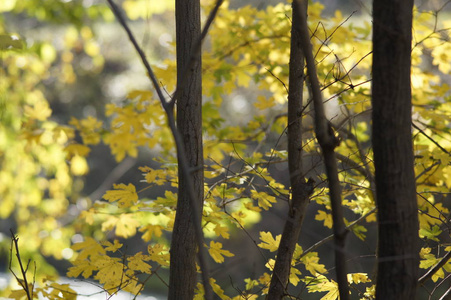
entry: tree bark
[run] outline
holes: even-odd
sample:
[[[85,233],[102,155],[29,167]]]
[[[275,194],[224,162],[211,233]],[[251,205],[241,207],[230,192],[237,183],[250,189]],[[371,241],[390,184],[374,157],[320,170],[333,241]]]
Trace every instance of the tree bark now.
[[[373,56],[372,103],[373,107],[372,116],[373,123],[372,132],[372,139],[374,155],[376,190],[376,199],[378,211],[378,269],[376,293],[377,299],[385,300],[396,299],[414,299],[418,277],[419,258],[418,251],[418,217],[414,170],[413,166],[414,162],[411,129],[411,84],[410,79],[413,0],[378,0],[373,2]]]
[[[282,299],[287,294],[286,290],[288,285],[292,259],[293,255],[301,230],[302,223],[310,194],[313,190],[313,183],[306,183],[302,169],[302,125],[303,99],[304,69],[304,55],[301,48],[300,34],[298,28],[300,24],[299,18],[296,12],[298,9],[298,2],[294,1],[292,4],[292,20],[289,73],[288,114],[288,160],[291,190],[291,198],[288,217],[285,223],[274,267],[267,299]],[[308,2],[304,2],[305,8]]]
[[[328,179],[329,193],[331,203],[333,224],[335,261],[337,280],[340,300],[345,300],[349,299],[349,291],[347,279],[345,244],[347,231],[343,217],[343,210],[341,202],[341,187],[338,175],[338,169],[335,154],[335,149],[339,144],[339,140],[335,135],[330,123],[325,116],[325,111],[318,79],[317,74],[315,61],[312,50],[306,16],[302,3],[308,0],[293,0],[298,2],[298,14],[301,24],[299,28],[302,41],[301,43],[305,56],[308,76],[311,88],[311,92],[314,108],[314,114],[315,134],[323,154],[326,173]]]
[[[184,154],[191,169],[191,175],[192,188],[187,182],[187,178],[179,165],[179,181],[178,200],[171,245],[169,292],[168,299],[184,299],[191,300],[194,296],[194,291],[197,281],[196,261],[197,247],[195,228],[195,222],[201,222],[200,218],[193,218],[193,210],[197,211],[197,216],[201,216],[203,200],[203,161],[202,138],[202,117],[201,52],[193,53],[201,35],[200,12],[200,0],[176,0],[176,40],[177,62],[177,84],[183,86],[177,99],[177,126],[183,140]],[[190,187],[194,190],[194,199],[190,199]]]

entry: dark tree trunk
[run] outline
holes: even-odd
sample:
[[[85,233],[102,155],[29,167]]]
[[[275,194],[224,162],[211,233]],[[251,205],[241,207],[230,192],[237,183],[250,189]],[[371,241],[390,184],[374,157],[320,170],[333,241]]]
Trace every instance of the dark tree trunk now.
[[[372,101],[373,109],[372,118],[373,122],[372,139],[374,154],[379,233],[378,242],[378,269],[376,295],[377,299],[388,300],[414,299],[418,277],[419,258],[418,253],[418,219],[414,172],[413,165],[414,161],[413,154],[411,128],[411,84],[410,79],[411,57],[412,19],[413,0],[374,0],[373,5],[373,60]]]
[[[197,246],[194,222],[201,222],[193,217],[193,211],[197,210],[197,216],[201,216],[203,197],[203,160],[201,124],[202,120],[201,111],[202,106],[201,75],[201,58],[200,51],[194,55],[192,52],[199,40],[201,32],[200,17],[200,0],[176,0],[176,39],[177,61],[177,83],[181,90],[177,100],[177,126],[183,140],[184,152],[189,166],[192,170],[190,174],[193,186],[189,186],[183,171],[179,165],[179,180],[178,201],[171,246],[169,294],[168,299],[189,300],[193,299],[197,278],[196,264]],[[195,198],[192,202],[189,197],[189,188],[193,188]]]
[[[299,236],[303,219],[308,202],[308,199],[313,187],[306,183],[302,169],[302,127],[303,95],[304,71],[304,56],[300,44],[301,43],[299,29],[300,23],[297,11],[298,2],[294,1],[292,5],[293,9],[292,19],[291,40],[289,71],[288,117],[288,161],[290,177],[291,191],[291,196],[290,207],[288,217],[285,223],[277,255],[267,299],[282,299],[286,293],[286,289],[288,284],[292,258]],[[306,0],[303,4],[307,5]]]

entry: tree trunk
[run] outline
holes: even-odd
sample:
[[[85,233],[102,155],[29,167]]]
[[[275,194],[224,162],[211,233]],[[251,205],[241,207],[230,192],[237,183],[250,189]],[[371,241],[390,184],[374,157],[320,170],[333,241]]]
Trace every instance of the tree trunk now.
[[[378,211],[378,269],[376,295],[378,299],[384,300],[397,299],[414,299],[418,277],[419,258],[418,253],[418,218],[414,171],[413,166],[414,161],[413,154],[411,128],[411,87],[410,78],[411,58],[412,18],[413,0],[378,0],[373,2],[373,56],[372,103],[373,107],[372,118],[373,122],[372,139],[374,153],[377,207]]]
[[[185,153],[189,166],[192,170],[190,174],[193,186],[189,186],[181,166],[179,166],[179,184],[177,210],[175,220],[171,244],[169,292],[168,299],[181,300],[185,299],[190,300],[194,298],[194,291],[197,281],[196,261],[197,247],[194,222],[198,222],[202,220],[194,220],[192,211],[197,210],[197,216],[201,216],[203,199],[203,174],[202,125],[201,57],[200,52],[192,54],[195,45],[200,39],[201,30],[200,19],[200,0],[176,0],[176,40],[177,62],[177,82],[182,88],[177,100],[177,126],[182,138]],[[195,198],[193,202],[189,197],[189,188],[193,188]]]
[[[331,203],[333,224],[334,240],[335,263],[339,295],[341,300],[345,300],[349,299],[349,293],[347,277],[345,247],[347,231],[344,221],[341,194],[341,186],[338,175],[338,168],[335,153],[335,148],[339,145],[340,141],[335,135],[330,123],[327,119],[325,113],[324,104],[322,98],[321,90],[316,69],[316,65],[310,40],[310,35],[307,24],[306,13],[303,6],[300,3],[297,7],[301,25],[299,29],[301,38],[301,44],[303,48],[305,56],[308,76],[310,81],[311,93],[314,109],[314,114],[315,134],[323,154],[326,173],[328,179],[329,193]],[[302,3],[308,0],[293,0]]]
[[[287,294],[286,290],[288,285],[292,259],[295,248],[300,234],[302,223],[310,194],[313,189],[313,187],[306,183],[302,169],[302,123],[303,101],[304,67],[304,56],[300,44],[301,43],[299,29],[300,23],[297,11],[298,2],[294,1],[292,4],[292,22],[289,73],[288,116],[288,160],[291,190],[291,198],[288,217],[285,223],[279,247],[268,294],[267,299],[282,299]],[[307,5],[306,0],[303,4]]]

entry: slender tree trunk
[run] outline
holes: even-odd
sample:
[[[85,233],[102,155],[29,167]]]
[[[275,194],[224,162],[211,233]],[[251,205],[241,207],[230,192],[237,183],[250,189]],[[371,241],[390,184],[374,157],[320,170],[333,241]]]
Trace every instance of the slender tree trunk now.
[[[306,183],[302,169],[302,122],[303,100],[304,68],[304,55],[301,48],[300,34],[298,29],[300,25],[298,14],[296,14],[298,2],[294,1],[291,6],[293,11],[292,18],[291,41],[290,54],[289,75],[288,114],[288,161],[290,177],[291,191],[291,199],[288,217],[285,223],[278,251],[268,294],[267,299],[282,299],[286,293],[293,255],[300,233],[309,197],[313,189],[312,185]],[[302,3],[307,7],[307,2]]]
[[[308,77],[309,77],[315,117],[314,121],[315,127],[315,134],[323,154],[325,167],[328,180],[329,192],[331,203],[333,223],[335,262],[339,294],[340,300],[345,300],[349,299],[349,292],[347,278],[345,246],[347,231],[346,227],[344,223],[341,196],[341,187],[338,175],[338,169],[335,154],[335,148],[339,145],[340,141],[335,135],[331,125],[325,115],[325,111],[320,87],[317,74],[315,61],[312,48],[304,7],[300,4],[298,7],[298,14],[301,25],[299,29],[306,61]],[[302,3],[308,0],[293,0]]]
[[[190,175],[192,180],[195,198],[192,202],[189,197],[189,188],[184,173],[179,166],[179,184],[177,208],[171,245],[169,292],[168,299],[179,300],[185,299],[189,300],[193,299],[194,291],[197,281],[196,261],[197,247],[194,222],[201,222],[193,219],[193,211],[197,210],[197,215],[201,217],[203,198],[203,166],[202,133],[201,129],[202,121],[201,110],[202,106],[201,67],[201,58],[200,51],[193,57],[192,52],[200,38],[201,31],[200,18],[200,0],[176,0],[176,40],[177,62],[177,79],[178,85],[183,85],[182,90],[177,100],[177,126],[183,140],[184,150],[189,166],[192,170]],[[194,63],[190,65],[192,58]],[[191,69],[187,70],[189,65]]]
[[[379,233],[378,246],[378,269],[376,295],[377,299],[386,300],[394,299],[398,300],[415,298],[419,264],[418,247],[418,218],[414,171],[413,166],[414,162],[412,145],[411,124],[411,84],[410,79],[411,57],[412,19],[413,0],[374,0],[373,5],[373,58],[372,103],[373,107],[372,118],[373,122],[372,135],[374,154]]]

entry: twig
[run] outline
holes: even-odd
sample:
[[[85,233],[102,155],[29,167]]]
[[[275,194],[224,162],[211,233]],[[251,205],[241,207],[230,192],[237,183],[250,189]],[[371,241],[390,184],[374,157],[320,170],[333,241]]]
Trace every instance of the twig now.
[[[34,280],[31,286],[31,292],[30,290],[30,286],[28,282],[26,273],[27,273],[29,266],[30,262],[29,260],[25,269],[24,267],[20,255],[18,243],[18,238],[14,233],[12,229],[10,229],[11,235],[11,241],[10,256],[9,269],[10,271],[16,279],[17,281],[26,293],[27,297],[28,300],[33,300]],[[18,277],[14,272],[12,269],[12,256],[13,246],[14,246],[20,269],[22,276],[23,279],[18,278]]]
[[[412,121],[412,126],[416,129],[424,136],[437,146],[440,150],[449,155],[451,155],[451,153],[441,146],[440,144],[427,134],[420,128],[414,123]]]
[[[319,241],[304,251],[303,252],[300,256],[299,259],[303,257],[309,253],[313,251],[327,242],[333,239],[334,237],[333,233],[332,235],[329,236]],[[358,224],[364,219],[376,211],[376,208],[373,208],[364,215],[361,216],[361,217],[354,221],[349,224],[346,228],[348,230],[353,229],[351,228]]]
[[[91,199],[92,200],[96,200],[102,197],[102,196],[106,190],[110,188],[112,184],[116,182],[119,179],[129,170],[134,166],[137,160],[135,158],[127,157],[111,171],[101,184],[87,197]]]
[[[418,280],[418,284],[420,285],[424,284],[424,282],[431,278],[436,272],[448,262],[451,258],[451,251],[450,251],[433,267],[425,274]]]
[[[451,294],[451,286],[442,296],[439,300],[445,300],[449,299],[449,297]]]

